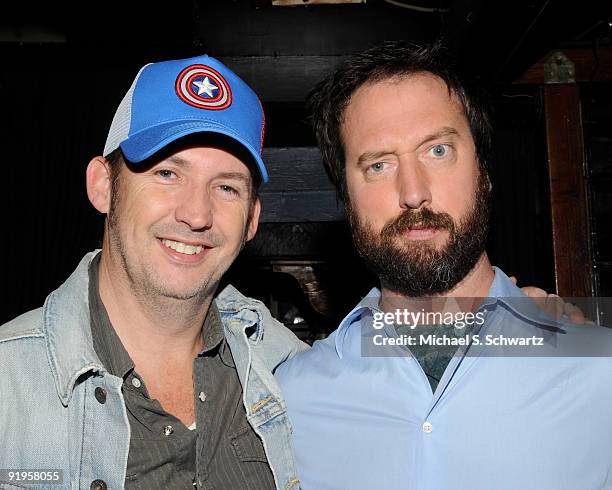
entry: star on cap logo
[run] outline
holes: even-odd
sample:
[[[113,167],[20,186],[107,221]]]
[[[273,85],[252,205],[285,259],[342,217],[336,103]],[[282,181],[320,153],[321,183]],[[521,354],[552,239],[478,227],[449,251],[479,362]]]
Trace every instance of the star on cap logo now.
[[[182,71],[177,78],[175,87],[178,96],[186,103],[194,107],[211,110],[218,110],[225,109],[231,105],[232,101],[232,94],[228,83],[220,73],[212,68],[205,65],[197,64],[189,66]]]

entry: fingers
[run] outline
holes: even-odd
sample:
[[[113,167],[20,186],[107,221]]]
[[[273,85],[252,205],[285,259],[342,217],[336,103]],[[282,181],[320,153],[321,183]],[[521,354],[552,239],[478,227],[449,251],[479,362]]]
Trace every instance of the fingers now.
[[[565,303],[565,313],[569,318],[572,323],[579,324],[583,324],[586,322],[586,318],[582,310],[575,305],[569,303]]]
[[[567,302],[562,298],[555,294],[548,294],[546,300],[546,305],[543,309],[550,315],[557,320],[561,320],[564,316],[571,322],[578,325],[583,325],[587,323],[591,324],[595,323],[587,319],[583,311],[576,305],[570,302]]]
[[[547,306],[543,309],[556,320],[560,320],[565,313],[565,309],[566,303],[562,298],[555,294],[548,294],[545,301]]]
[[[548,293],[542,289],[536,287],[530,286],[525,287],[521,288],[522,292],[531,298],[546,298],[548,295]]]
[[[594,322],[587,318],[582,310],[577,306],[567,301],[555,294],[550,294],[542,289],[535,287],[529,286],[521,288],[522,292],[528,296],[540,308],[553,318],[560,321],[564,316],[570,321],[575,324],[581,325],[588,324],[594,324]],[[516,278],[512,277],[514,283],[516,283]]]
[[[558,296],[553,294],[549,294],[542,289],[529,286],[529,287],[520,288],[538,307],[546,312],[550,316],[558,320],[563,316],[564,311],[563,300]]]

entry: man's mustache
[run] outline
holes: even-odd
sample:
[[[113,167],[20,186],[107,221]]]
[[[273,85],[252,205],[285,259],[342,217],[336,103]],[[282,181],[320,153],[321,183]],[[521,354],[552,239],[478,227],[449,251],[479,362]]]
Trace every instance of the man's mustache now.
[[[446,213],[436,213],[427,208],[417,211],[411,210],[405,211],[396,218],[385,225],[381,231],[381,237],[386,238],[390,238],[404,233],[417,227],[420,228],[445,229],[451,231],[455,229],[455,224],[451,216]]]

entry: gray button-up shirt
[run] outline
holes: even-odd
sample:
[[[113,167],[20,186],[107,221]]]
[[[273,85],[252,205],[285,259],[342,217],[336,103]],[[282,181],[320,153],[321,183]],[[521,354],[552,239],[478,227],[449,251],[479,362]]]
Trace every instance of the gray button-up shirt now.
[[[196,425],[191,431],[180,420],[164,410],[158,401],[150,398],[145,383],[134,370],[134,364],[111,324],[99,294],[98,283],[99,254],[91,263],[89,297],[93,343],[96,352],[110,373],[124,379],[123,391],[131,432],[125,489],[184,489],[192,487],[208,489],[248,489],[257,490],[274,489],[274,480],[266,459],[261,441],[247,421],[242,399],[242,390],[231,353],[223,333],[223,328],[216,305],[212,302],[202,330],[204,349],[193,361]]]

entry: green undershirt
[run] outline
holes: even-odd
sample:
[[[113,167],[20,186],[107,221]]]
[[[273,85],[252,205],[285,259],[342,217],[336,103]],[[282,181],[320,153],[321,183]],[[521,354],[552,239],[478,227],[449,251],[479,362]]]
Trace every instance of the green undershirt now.
[[[463,328],[458,328],[452,325],[425,325],[419,326],[413,329],[407,326],[396,326],[396,331],[398,335],[406,335],[416,338],[415,345],[410,346],[411,353],[418,362],[425,373],[434,393],[450,361],[457,351],[456,345],[424,345],[419,342],[420,336],[435,335],[439,337],[445,336],[451,338],[459,338],[463,337],[471,332],[471,326],[466,326]]]

